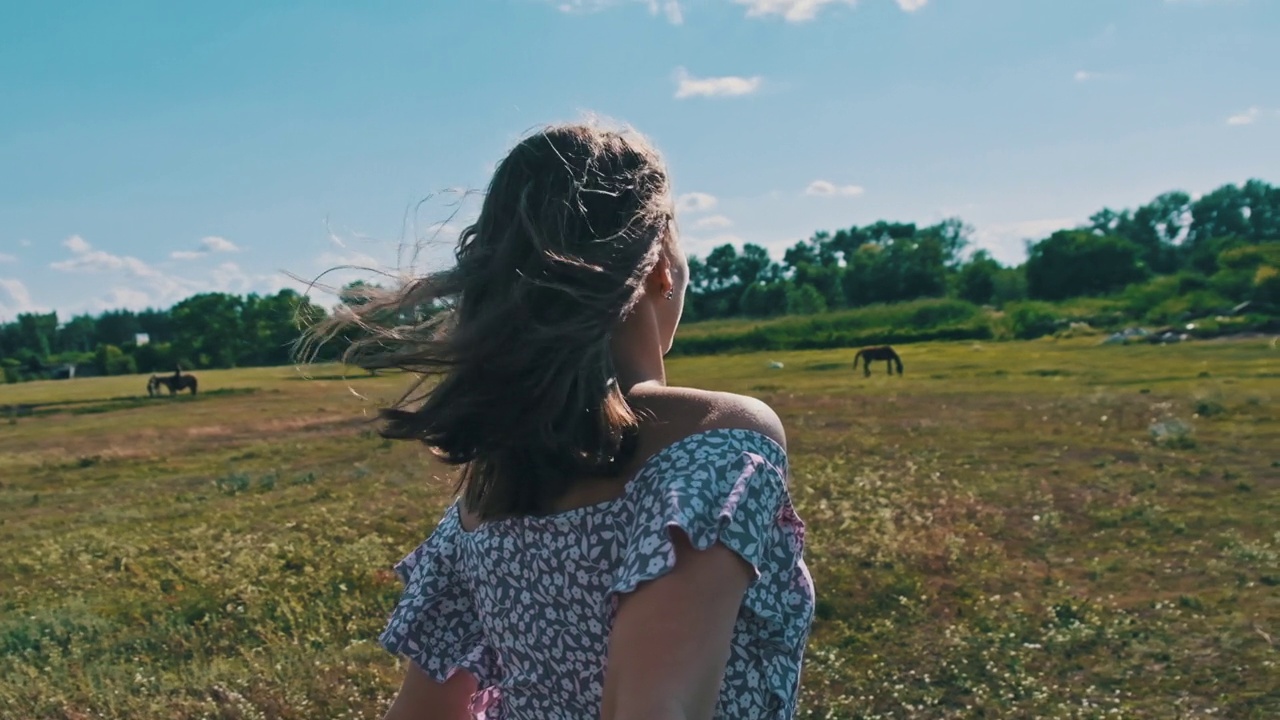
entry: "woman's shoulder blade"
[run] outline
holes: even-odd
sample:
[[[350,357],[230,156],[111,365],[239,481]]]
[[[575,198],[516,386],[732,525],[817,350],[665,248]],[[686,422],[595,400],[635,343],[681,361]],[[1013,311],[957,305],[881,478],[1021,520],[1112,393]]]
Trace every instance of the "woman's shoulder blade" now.
[[[719,430],[744,430],[761,434],[786,449],[785,431],[777,414],[767,403],[752,397],[730,393],[678,387],[665,387],[647,394],[639,403],[648,417],[645,430],[650,436],[645,444],[656,449],[679,442],[689,437]]]

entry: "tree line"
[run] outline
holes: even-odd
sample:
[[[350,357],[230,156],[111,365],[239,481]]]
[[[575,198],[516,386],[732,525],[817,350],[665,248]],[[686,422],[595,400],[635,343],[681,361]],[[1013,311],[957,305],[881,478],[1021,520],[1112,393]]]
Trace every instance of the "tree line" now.
[[[60,323],[56,312],[20,314],[14,322],[0,324],[0,368],[8,382],[52,377],[65,366],[76,366],[76,375],[111,375],[173,371],[177,367],[189,369],[277,365],[291,363],[293,343],[299,336],[299,328],[322,317],[326,311],[292,289],[284,289],[273,295],[201,293],[180,301],[167,310],[111,310],[97,315],[81,314]]]
[[[1195,294],[1189,312],[1249,301],[1264,306],[1276,304],[1280,253],[1280,189],[1258,179],[1240,185],[1228,184],[1196,199],[1181,191],[1167,192],[1134,210],[1101,209],[1081,227],[1060,230],[1028,247],[1027,260],[1018,266],[1004,266],[982,249],[966,255],[973,230],[956,217],[930,226],[881,221],[865,226],[819,232],[787,249],[778,263],[759,245],[722,245],[690,260],[691,286],[687,311],[691,319],[815,314],[828,310],[935,297],[950,297],[996,307],[1018,300],[1058,301],[1084,296],[1105,296],[1173,276],[1180,295]]]
[[[1120,297],[1131,316],[1159,321],[1226,311],[1247,302],[1252,312],[1274,316],[1280,306],[1280,188],[1252,179],[1242,185],[1227,184],[1196,199],[1181,191],[1164,193],[1134,210],[1101,209],[1080,227],[1060,230],[1028,246],[1027,260],[1007,267],[982,250],[970,253],[972,229],[956,217],[931,225],[885,221],[815,234],[787,249],[779,262],[760,245],[721,245],[702,257],[690,256],[690,286],[685,314],[688,320],[818,314],[824,311],[944,297],[999,308],[1028,301],[1060,302],[1082,297]],[[0,367],[7,382],[54,376],[62,366],[77,365],[77,374],[110,374],[288,364],[300,329],[325,316],[326,309],[290,289],[272,295],[205,293],[189,297],[168,309],[116,310],[60,321],[56,313],[27,313],[0,325]],[[358,283],[345,289],[346,303],[362,302]],[[332,359],[340,347],[331,344],[322,359]]]

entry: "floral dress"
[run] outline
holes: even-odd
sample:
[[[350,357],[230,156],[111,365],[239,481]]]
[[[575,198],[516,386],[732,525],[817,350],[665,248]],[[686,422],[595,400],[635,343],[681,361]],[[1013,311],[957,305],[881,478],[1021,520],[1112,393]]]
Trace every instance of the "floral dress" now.
[[[815,589],[803,559],[804,525],[794,511],[786,485],[786,452],[768,436],[742,429],[716,429],[693,434],[653,454],[616,499],[547,516],[522,517],[484,523],[470,533],[461,527],[458,503],[451,506],[428,539],[395,566],[406,587],[379,641],[389,652],[405,655],[439,683],[463,668],[480,682],[470,708],[474,718],[488,720],[562,719],[597,720],[600,712],[608,641],[618,597],[674,569],[676,555],[669,530],[681,528],[699,550],[720,542],[746,560],[756,571],[738,613],[715,717],[742,720],[791,718],[795,712],[802,658],[813,615]]]

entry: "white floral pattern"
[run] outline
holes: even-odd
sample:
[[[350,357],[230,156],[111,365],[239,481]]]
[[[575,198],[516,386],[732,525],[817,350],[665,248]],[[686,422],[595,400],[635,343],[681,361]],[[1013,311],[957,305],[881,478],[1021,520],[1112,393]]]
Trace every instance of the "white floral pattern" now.
[[[430,537],[395,567],[407,587],[379,641],[389,651],[407,656],[438,682],[462,668],[480,681],[471,709],[476,720],[591,719],[599,718],[609,631],[618,596],[674,569],[675,555],[669,528],[680,527],[699,550],[720,542],[750,563],[757,572],[737,617],[715,718],[778,720],[794,716],[802,658],[814,610],[814,585],[802,558],[805,527],[792,506],[786,483],[786,452],[768,437],[750,430],[720,429],[693,434],[653,455],[615,500],[552,515],[495,521],[468,532],[461,528],[457,503],[450,507]]]

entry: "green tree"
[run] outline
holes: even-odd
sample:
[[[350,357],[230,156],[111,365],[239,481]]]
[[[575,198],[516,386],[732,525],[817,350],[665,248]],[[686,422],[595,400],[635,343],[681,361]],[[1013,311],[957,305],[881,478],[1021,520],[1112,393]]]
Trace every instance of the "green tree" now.
[[[165,373],[172,372],[177,362],[172,346],[166,342],[150,342],[136,348],[133,353],[138,370],[145,373],[161,372]]]
[[[877,287],[877,272],[880,265],[880,256],[884,250],[879,244],[865,243],[850,255],[846,257],[846,265],[842,278],[842,289],[846,307],[860,307],[877,301],[877,294],[880,288]]]
[[[822,294],[816,288],[811,285],[804,284],[790,288],[787,295],[787,313],[793,315],[809,315],[827,311],[827,306]]]
[[[1011,268],[1001,268],[994,277],[994,287],[993,302],[1000,307],[1007,303],[1026,299],[1028,297],[1025,265]]]
[[[807,266],[819,265],[818,253],[809,241],[800,241],[784,252],[783,264],[789,272],[794,272],[797,267],[809,265]]]
[[[132,310],[108,310],[97,317],[96,324],[96,344],[109,344],[121,346],[134,341],[137,333],[142,332],[137,316]]]
[[[713,249],[706,258],[706,270],[709,283],[708,291],[714,292],[730,288],[736,285],[738,281],[737,275],[739,263],[738,255],[735,247],[730,244],[723,244]]]
[[[851,262],[853,257],[862,247],[870,242],[869,237],[866,232],[856,226],[849,229],[838,230],[831,238],[827,245],[838,255],[846,266]]]
[[[691,319],[698,319],[731,316],[739,312],[738,304],[743,288],[738,276],[742,261],[734,247],[728,243],[712,249],[705,260],[690,258],[690,296],[686,302],[686,309],[691,311]]]
[[[17,358],[6,357],[0,359],[0,370],[3,374],[3,381],[10,384],[20,382],[22,378],[21,363]]]
[[[1213,289],[1224,297],[1236,302],[1251,300],[1265,304],[1274,304],[1273,300],[1268,299],[1271,284],[1269,268],[1280,268],[1280,241],[1253,245],[1235,245],[1221,252],[1215,263],[1218,269],[1209,282]]]
[[[1192,221],[1190,231],[1192,240],[1206,240],[1212,238],[1233,235],[1246,236],[1249,229],[1247,219],[1247,202],[1244,193],[1235,184],[1226,184],[1194,201],[1191,207]]]
[[[26,349],[35,356],[42,359],[47,357],[51,353],[56,335],[58,325],[57,314],[52,312],[43,314],[37,313],[22,313],[17,316],[20,346]]]
[[[1280,308],[1280,269],[1274,266],[1265,265],[1258,268],[1253,279],[1253,295],[1252,300],[1268,308]]]
[[[742,313],[750,317],[765,317],[782,314],[788,309],[788,290],[792,287],[790,283],[783,281],[775,281],[770,283],[756,283],[746,286],[739,303]]]
[[[936,239],[940,246],[944,264],[951,269],[961,264],[961,256],[964,250],[969,244],[974,229],[957,217],[950,217],[935,225],[926,228],[921,231],[920,235]]]
[[[996,291],[996,279],[1002,266],[984,250],[978,250],[960,269],[957,280],[957,294],[960,298],[976,304],[988,304],[994,299]]]
[[[1272,241],[1280,241],[1280,187],[1276,187],[1257,179],[1251,179],[1245,183],[1241,191],[1245,203],[1248,209],[1249,238],[1256,243]]]
[[[748,243],[743,246],[741,254],[737,258],[736,265],[734,271],[737,283],[744,287],[759,283],[769,283],[781,279],[781,268],[770,258],[767,250],[761,246]]]
[[[892,300],[908,300],[923,297],[934,297],[944,295],[946,290],[946,252],[940,239],[929,234],[918,237],[894,239],[881,259],[888,264],[885,275],[890,278],[891,288],[888,294]]]
[[[1028,293],[1033,299],[1058,300],[1076,296],[1106,293],[1144,279],[1149,273],[1140,259],[1142,252],[1136,245],[1122,238],[1105,235],[1099,236],[1087,230],[1060,230],[1046,239],[1032,245],[1025,265]]]
[[[1205,259],[1215,257],[1223,248],[1219,247],[1223,238],[1236,238],[1243,242],[1250,236],[1249,211],[1246,197],[1239,187],[1228,183],[1203,196],[1191,204],[1190,210],[1192,219],[1186,240],[1182,247],[1182,256],[1203,272],[1213,272],[1204,266]]]
[[[842,282],[843,272],[840,267],[804,264],[796,268],[792,282],[796,287],[813,287],[822,298],[824,308],[834,309],[844,305]]]
[[[137,332],[148,334],[150,342],[169,342],[172,338],[172,325],[169,310],[162,310],[148,309],[136,313]]]
[[[57,352],[92,352],[96,346],[97,328],[97,323],[95,318],[85,313],[74,317],[64,325],[58,329],[55,343]]]
[[[299,338],[303,329],[313,324],[324,316],[324,311],[292,289],[283,289],[274,295],[263,297],[252,295],[246,297],[243,306],[243,327],[249,342],[245,353],[237,360],[237,364],[248,365],[277,365],[290,363],[294,344]]]
[[[134,358],[126,354],[116,345],[104,344],[97,347],[96,362],[98,371],[104,375],[124,375],[137,373],[137,366]]]
[[[1141,249],[1140,258],[1151,270],[1162,273],[1173,272],[1177,266],[1177,249],[1175,244],[1188,229],[1191,201],[1186,192],[1175,191],[1162,194],[1132,213],[1126,211],[1120,215],[1111,233],[1127,240]]]
[[[885,245],[897,240],[913,238],[917,233],[917,226],[913,223],[888,222],[883,220],[864,227],[862,231],[865,235],[868,242]]]
[[[171,314],[174,331],[174,346],[179,362],[200,367],[234,367],[246,352],[249,342],[245,332],[242,314],[244,300],[238,296],[222,293],[201,293],[184,300],[172,307]]]

